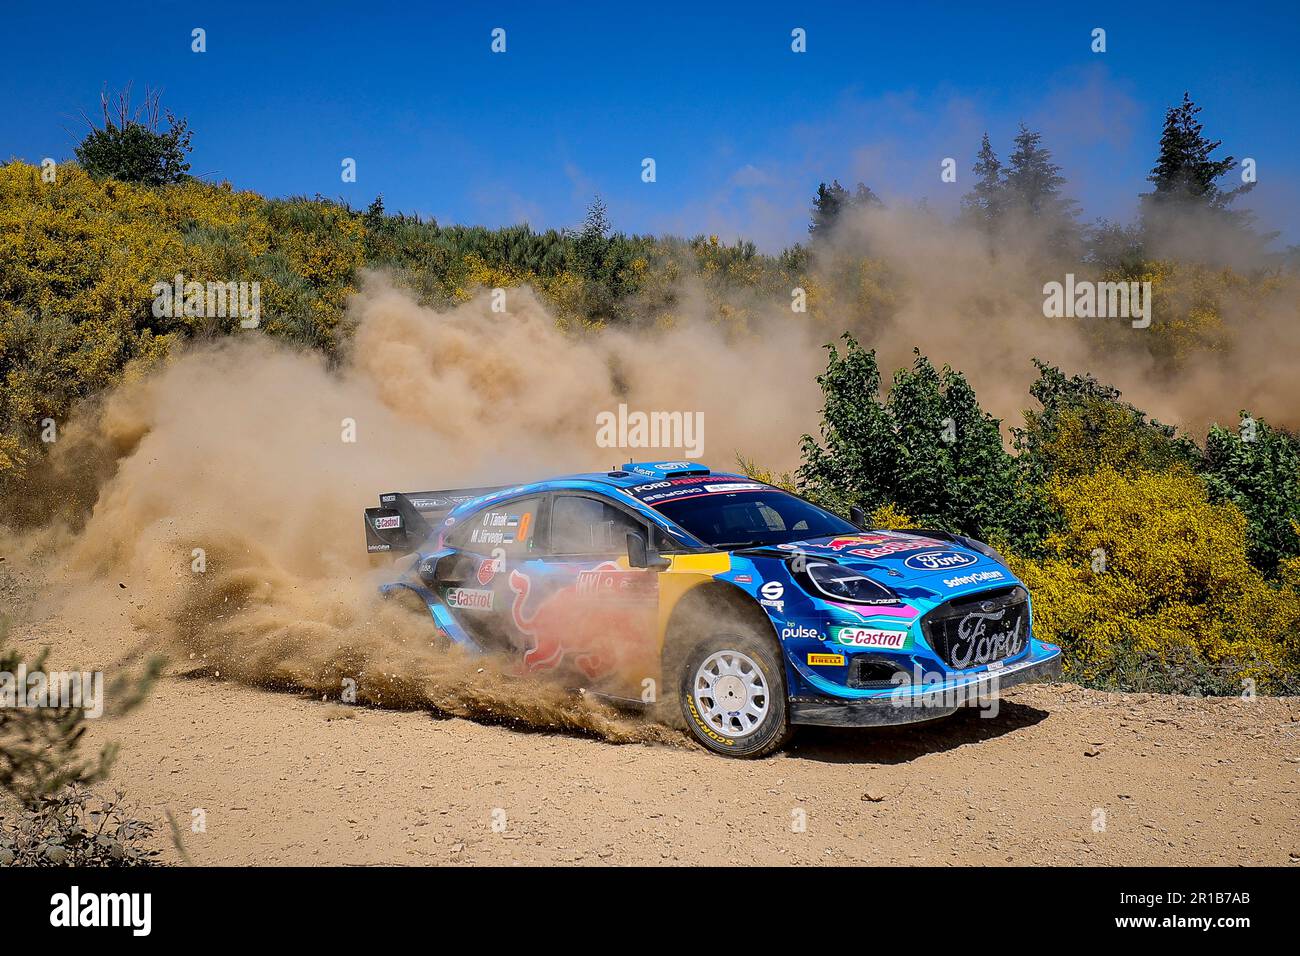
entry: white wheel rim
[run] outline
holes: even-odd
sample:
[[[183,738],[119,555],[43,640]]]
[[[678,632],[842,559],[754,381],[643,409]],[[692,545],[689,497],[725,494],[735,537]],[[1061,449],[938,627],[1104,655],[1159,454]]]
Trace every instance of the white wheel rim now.
[[[770,692],[763,672],[753,659],[738,651],[724,650],[710,655],[698,668],[693,679],[693,698],[698,712],[705,724],[718,733],[731,738],[740,738],[750,735],[760,727],[768,714],[770,699]]]

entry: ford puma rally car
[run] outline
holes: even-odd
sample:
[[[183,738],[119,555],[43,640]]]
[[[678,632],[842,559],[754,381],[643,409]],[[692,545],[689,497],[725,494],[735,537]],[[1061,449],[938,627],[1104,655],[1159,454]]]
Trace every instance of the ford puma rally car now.
[[[780,747],[796,724],[859,726],[907,723],[945,716],[1006,686],[1060,674],[1060,650],[1032,636],[1030,596],[996,552],[978,541],[942,532],[865,530],[857,508],[852,523],[785,491],[742,475],[716,473],[691,462],[630,464],[608,473],[582,474],[512,487],[386,494],[364,515],[369,552],[411,555],[400,579],[382,587],[385,593],[408,589],[428,607],[439,636],[475,651],[515,653],[528,671],[552,671],[584,691],[631,704],[678,703],[687,728],[705,747],[724,755],[756,758]]]

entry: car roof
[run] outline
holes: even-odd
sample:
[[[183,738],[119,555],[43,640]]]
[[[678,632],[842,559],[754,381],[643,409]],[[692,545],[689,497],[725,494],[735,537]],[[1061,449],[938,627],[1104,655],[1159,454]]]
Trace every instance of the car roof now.
[[[729,472],[715,472],[703,465],[687,462],[657,463],[631,463],[609,471],[569,474],[504,488],[459,505],[453,512],[459,515],[478,510],[483,504],[530,494],[544,493],[560,490],[581,490],[598,493],[624,492],[612,496],[625,503],[634,504],[640,508],[651,508],[631,493],[631,489],[655,483],[686,479],[696,480],[711,479],[726,483],[735,482],[766,485],[756,479]],[[684,467],[664,468],[664,464]]]

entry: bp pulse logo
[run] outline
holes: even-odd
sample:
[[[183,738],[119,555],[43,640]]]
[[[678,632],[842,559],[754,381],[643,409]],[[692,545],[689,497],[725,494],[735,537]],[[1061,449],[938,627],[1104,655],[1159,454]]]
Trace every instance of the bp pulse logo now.
[[[941,571],[965,567],[977,563],[978,558],[972,555],[954,551],[941,551],[935,550],[922,552],[908,557],[904,562],[905,566],[913,570],[922,571]]]

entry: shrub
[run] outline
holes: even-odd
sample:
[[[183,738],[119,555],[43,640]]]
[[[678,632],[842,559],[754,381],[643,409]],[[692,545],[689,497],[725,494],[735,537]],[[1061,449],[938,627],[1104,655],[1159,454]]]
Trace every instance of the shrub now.
[[[1088,474],[1103,466],[1124,472],[1135,470],[1162,471],[1180,464],[1193,464],[1200,455],[1191,441],[1176,436],[1174,428],[1149,419],[1145,412],[1121,400],[1121,392],[1089,375],[1065,376],[1058,368],[1035,360],[1040,375],[1030,388],[1031,395],[1042,405],[1041,411],[1027,411],[1025,427],[1013,429],[1013,441],[1030,483],[1040,485],[1055,477],[1066,479]]]
[[[887,396],[881,397],[881,379],[873,351],[866,351],[846,332],[844,354],[831,345],[827,371],[818,378],[824,397],[820,442],[805,434],[802,440],[803,463],[798,472],[799,488],[844,512],[854,503],[870,513],[889,505],[925,526],[938,527],[986,538],[1019,540],[1037,528],[1036,499],[1022,493],[1018,464],[1003,446],[999,422],[983,411],[965,377],[948,367],[938,370],[918,352],[911,368],[898,370]]]
[[[1213,500],[1233,502],[1246,516],[1248,523],[1248,553],[1253,563],[1268,574],[1275,575],[1284,560],[1300,556],[1300,438],[1274,428],[1243,413],[1241,429],[1235,433],[1216,425],[1208,433],[1204,459],[1200,471]]]
[[[86,714],[83,707],[0,707],[0,796],[6,795],[31,806],[70,785],[95,783],[106,776],[116,752],[116,745],[108,744],[97,753],[89,756],[82,753]],[[104,700],[112,702],[114,713],[127,713],[143,700],[163,667],[162,658],[150,658],[140,675],[120,675],[103,687]],[[33,661],[27,662],[16,651],[4,648],[8,623],[0,616],[0,672],[15,676],[21,670],[27,674],[29,683],[40,673],[49,681],[45,665],[47,653],[43,652]]]
[[[1293,582],[1270,583],[1246,559],[1247,522],[1235,505],[1211,503],[1204,483],[1184,467],[1161,473],[1137,471],[1124,473],[1105,465],[1094,473],[1048,483],[1048,500],[1061,516],[1061,526],[1047,537],[1041,559],[1012,558],[1014,569],[1034,594],[1036,633],[1066,649],[1066,677],[1088,686],[1223,694],[1242,693],[1242,680],[1253,679],[1261,692],[1294,693],[1300,686],[1300,593]]]
[[[155,827],[128,816],[122,808],[122,795],[95,804],[85,787],[106,777],[117,750],[111,743],[89,757],[82,753],[86,714],[81,707],[0,707],[0,865],[59,866],[134,866],[150,864],[158,852],[146,847]],[[139,704],[162,669],[162,658],[152,658],[139,676],[121,676],[104,688],[105,699],[113,701],[113,713],[124,714]],[[23,669],[29,682],[35,674],[46,675],[44,652],[32,663],[25,663],[17,652],[4,649],[8,623],[0,616],[0,671],[13,676]],[[7,819],[3,812],[10,807],[15,807]]]
[[[91,126],[91,130],[75,149],[77,159],[85,170],[96,177],[111,177],[122,181],[154,186],[180,182],[188,178],[189,163],[186,158],[190,151],[192,134],[186,120],[176,118],[170,111],[166,111],[167,129],[159,129],[160,97],[154,92],[147,93],[142,108],[132,111],[129,88],[113,101],[106,93],[101,93],[102,127]]]
[[[44,867],[66,866],[79,867],[134,867],[155,865],[160,851],[150,846],[155,830],[154,824],[131,817],[123,806],[123,793],[117,792],[112,799],[97,799],[82,787],[70,786],[54,796],[44,797],[34,806],[22,809],[9,821],[0,816],[0,865]]]

